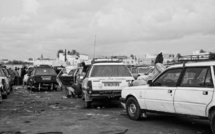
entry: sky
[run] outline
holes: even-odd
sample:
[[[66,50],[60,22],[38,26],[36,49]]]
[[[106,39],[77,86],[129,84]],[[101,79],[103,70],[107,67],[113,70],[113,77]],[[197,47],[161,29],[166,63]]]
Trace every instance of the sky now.
[[[93,56],[95,46],[95,57],[99,55],[109,56],[114,55],[141,55],[147,53],[155,53],[164,52],[162,53],[189,55],[195,50],[201,49],[215,52],[215,0],[125,0],[0,0],[0,59],[18,59],[39,58],[43,53],[43,57],[55,58],[59,49],[75,50],[83,54]]]

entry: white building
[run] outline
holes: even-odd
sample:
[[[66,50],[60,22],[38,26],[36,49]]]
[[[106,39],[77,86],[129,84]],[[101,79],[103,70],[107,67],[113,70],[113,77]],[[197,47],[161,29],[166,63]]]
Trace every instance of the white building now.
[[[89,56],[88,55],[80,54],[79,56],[75,55],[71,55],[67,54],[66,57],[66,65],[76,66],[80,63],[84,61],[88,61],[89,60]],[[59,57],[58,60],[62,62],[65,62],[65,54],[63,53],[59,53]]]

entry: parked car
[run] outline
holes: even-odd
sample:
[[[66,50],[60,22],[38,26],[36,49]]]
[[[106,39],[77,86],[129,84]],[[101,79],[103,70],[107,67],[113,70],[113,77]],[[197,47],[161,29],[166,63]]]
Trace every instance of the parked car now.
[[[137,77],[145,75],[149,73],[149,70],[153,69],[151,68],[153,67],[145,66],[133,66],[129,67],[129,68],[134,78],[137,79]]]
[[[81,85],[84,75],[83,71],[83,67],[67,67],[63,69],[59,72],[59,73],[57,77],[57,80],[60,86],[60,87],[64,89],[67,97],[76,96],[80,97],[82,94],[82,89]],[[73,92],[69,91],[71,90],[72,87]]]
[[[119,99],[121,95],[121,90],[124,88],[129,86],[132,80],[134,80],[133,76],[132,75],[127,66],[123,65],[125,64],[120,61],[122,60],[114,59],[94,59],[91,66],[90,66],[82,83],[83,95],[83,99],[85,100],[85,104],[87,108],[90,108],[92,102],[97,100],[98,99]]]
[[[9,85],[10,91],[12,91],[13,81],[13,79],[8,70],[8,68],[7,70],[4,66],[2,69],[5,74],[6,78],[7,77]]]
[[[40,92],[41,88],[47,87],[50,90],[57,90],[57,86],[58,84],[56,80],[57,75],[53,67],[48,65],[41,65],[34,67],[34,68],[29,77],[29,88],[32,89],[38,89]]]
[[[10,93],[10,88],[9,84],[8,79],[5,75],[5,73],[4,73],[2,68],[0,68],[0,87],[1,97],[2,99],[6,99],[8,94]]]
[[[177,115],[186,115],[194,117],[200,117],[209,120],[212,128],[213,134],[215,134],[215,94],[214,96],[215,88],[215,61],[208,61],[206,62],[199,62],[182,64],[171,66],[154,79],[149,81],[148,85],[140,86],[127,87],[122,90],[121,95],[121,100],[125,106],[128,117],[133,120],[138,120],[141,116],[146,114],[146,112],[160,112],[169,113]]]

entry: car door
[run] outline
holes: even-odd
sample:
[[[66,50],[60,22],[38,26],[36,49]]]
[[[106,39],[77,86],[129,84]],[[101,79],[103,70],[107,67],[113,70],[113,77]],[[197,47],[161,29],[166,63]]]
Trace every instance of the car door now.
[[[214,87],[212,80],[212,76],[211,71],[212,67],[208,66],[209,67],[189,67],[185,68],[183,77],[179,86],[180,87],[177,87],[174,99],[174,104],[176,112],[176,113],[192,115],[201,116],[205,116],[206,114],[206,108],[212,99],[213,95]]]
[[[156,80],[152,82],[145,92],[145,100],[146,108],[149,110],[158,111],[175,113],[173,102],[174,95],[176,88],[177,83],[182,71],[182,68],[173,68],[175,69],[170,69],[161,74]]]

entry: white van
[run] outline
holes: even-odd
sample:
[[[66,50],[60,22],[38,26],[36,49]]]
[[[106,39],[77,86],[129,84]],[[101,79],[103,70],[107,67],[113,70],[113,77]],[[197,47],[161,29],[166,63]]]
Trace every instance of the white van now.
[[[134,79],[131,73],[127,67],[121,62],[108,61],[102,62],[100,61],[99,63],[95,63],[91,65],[91,66],[88,70],[84,79],[82,83],[83,97],[84,98],[86,107],[89,108],[91,107],[91,103],[97,99],[109,99],[107,98],[115,99],[119,99],[121,96],[121,90],[124,88],[129,86]]]

